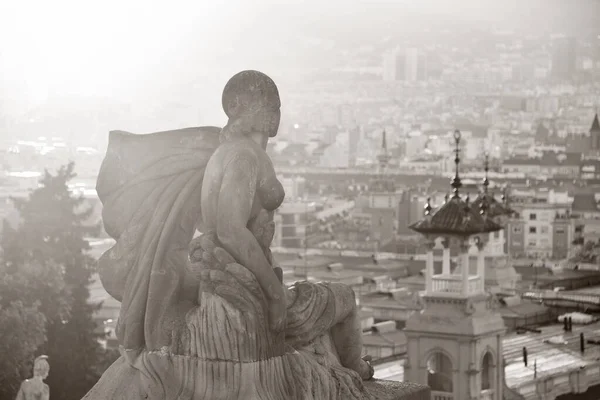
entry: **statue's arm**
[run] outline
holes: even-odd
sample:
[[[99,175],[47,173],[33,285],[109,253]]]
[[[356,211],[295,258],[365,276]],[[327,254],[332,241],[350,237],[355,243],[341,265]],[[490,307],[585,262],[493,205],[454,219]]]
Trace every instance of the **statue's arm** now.
[[[18,393],[15,400],[25,400],[25,397],[23,387],[25,382],[22,382],[19,389]]]
[[[41,398],[41,400],[49,400],[50,396],[48,395],[50,394],[49,387],[47,384],[44,384],[43,392]]]
[[[284,289],[272,268],[256,238],[247,227],[250,217],[257,186],[259,167],[258,157],[252,152],[244,150],[237,154],[226,166],[219,194],[217,222],[217,237],[226,250],[240,263],[250,270],[255,276],[265,295],[270,303],[278,303],[284,300]]]

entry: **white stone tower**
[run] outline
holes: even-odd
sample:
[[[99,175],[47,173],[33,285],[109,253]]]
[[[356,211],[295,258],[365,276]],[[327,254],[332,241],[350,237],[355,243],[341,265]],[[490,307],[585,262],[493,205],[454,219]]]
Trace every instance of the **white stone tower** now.
[[[423,310],[412,315],[407,322],[405,330],[408,341],[408,358],[405,367],[405,380],[428,384],[432,391],[432,400],[502,400],[504,379],[502,356],[502,340],[505,330],[503,319],[496,310],[496,298],[484,290],[485,275],[483,250],[488,233],[500,230],[500,226],[486,215],[487,205],[484,200],[478,210],[469,203],[469,198],[462,199],[458,191],[462,186],[458,172],[460,131],[455,131],[456,153],[456,173],[452,181],[453,195],[438,209],[434,211],[429,203],[425,206],[425,218],[410,226],[413,230],[424,235],[430,244],[426,264],[426,289],[422,294]],[[460,245],[459,265],[454,272],[450,271],[450,249],[444,249],[441,273],[434,273],[433,250],[435,240],[441,236],[450,245]],[[468,248],[474,242],[479,249],[476,268],[469,268]]]

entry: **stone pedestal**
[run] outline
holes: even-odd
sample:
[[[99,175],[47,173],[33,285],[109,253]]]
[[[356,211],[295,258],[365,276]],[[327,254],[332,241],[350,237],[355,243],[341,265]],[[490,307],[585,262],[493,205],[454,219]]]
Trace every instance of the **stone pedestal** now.
[[[430,400],[430,389],[426,386],[414,383],[406,382],[401,382],[378,380],[365,382],[365,386],[369,394],[373,399],[382,400]]]
[[[140,373],[126,362],[124,358],[120,358],[104,373],[97,385],[85,396],[83,400],[127,400],[148,399],[147,388],[140,384]],[[430,389],[424,385],[407,382],[400,382],[380,380],[372,380],[364,382],[364,388],[363,399],[368,400],[430,400]],[[188,400],[203,399],[204,393],[181,393],[176,395],[178,400],[184,399]],[[225,390],[219,396],[210,398],[214,400],[236,398]],[[311,393],[307,393],[296,399],[301,400],[308,399],[325,400],[315,398]],[[171,400],[168,394],[164,393],[162,399]],[[252,397],[241,396],[245,399],[252,400]]]

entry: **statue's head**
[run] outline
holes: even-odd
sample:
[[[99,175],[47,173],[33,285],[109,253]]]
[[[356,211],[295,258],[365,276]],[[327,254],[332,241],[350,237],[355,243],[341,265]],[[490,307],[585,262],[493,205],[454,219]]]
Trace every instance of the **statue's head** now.
[[[48,375],[50,367],[48,361],[48,356],[44,355],[40,355],[42,356],[37,357],[34,362],[34,377],[38,376],[45,380]]]
[[[222,96],[222,106],[229,120],[223,132],[228,136],[259,134],[263,134],[265,143],[268,138],[276,136],[280,120],[280,99],[277,87],[272,79],[260,71],[248,70],[236,74],[226,83]]]

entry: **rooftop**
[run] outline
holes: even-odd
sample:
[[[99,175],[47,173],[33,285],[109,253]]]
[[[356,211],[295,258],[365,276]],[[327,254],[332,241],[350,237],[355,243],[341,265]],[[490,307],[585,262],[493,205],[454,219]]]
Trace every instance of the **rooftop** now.
[[[510,306],[504,306],[499,308],[498,310],[503,318],[526,318],[545,313],[548,311],[548,308],[544,305],[533,302],[525,302]]]
[[[455,195],[447,201],[429,217],[410,225],[410,229],[423,234],[452,235],[472,235],[480,233],[499,231],[503,228],[491,219],[482,217],[479,213],[479,209],[475,209],[469,202],[464,200],[457,195]]]
[[[577,193],[573,195],[572,210],[574,212],[596,212],[600,211],[600,210],[596,201],[593,193]]]
[[[504,160],[504,165],[510,165],[514,166],[525,165],[536,165],[552,167],[553,166],[579,166],[582,160],[581,153],[563,152],[565,153],[543,152],[539,157],[527,157],[517,156]]]
[[[579,333],[584,333],[585,339],[600,339],[600,321],[587,325],[573,325],[573,332],[564,332],[562,323],[540,328],[541,333],[534,333],[520,334],[514,333],[506,335],[503,341],[504,347],[504,354],[507,364],[505,370],[506,381],[509,386],[514,388],[521,384],[531,382],[534,377],[534,365],[536,365],[538,378],[565,370],[576,369],[580,367],[595,364],[600,356],[600,346],[586,344],[585,353],[581,353],[579,347]],[[528,366],[524,366],[522,348],[527,347],[528,357]],[[562,338],[566,344],[554,344],[546,342],[552,338]]]

